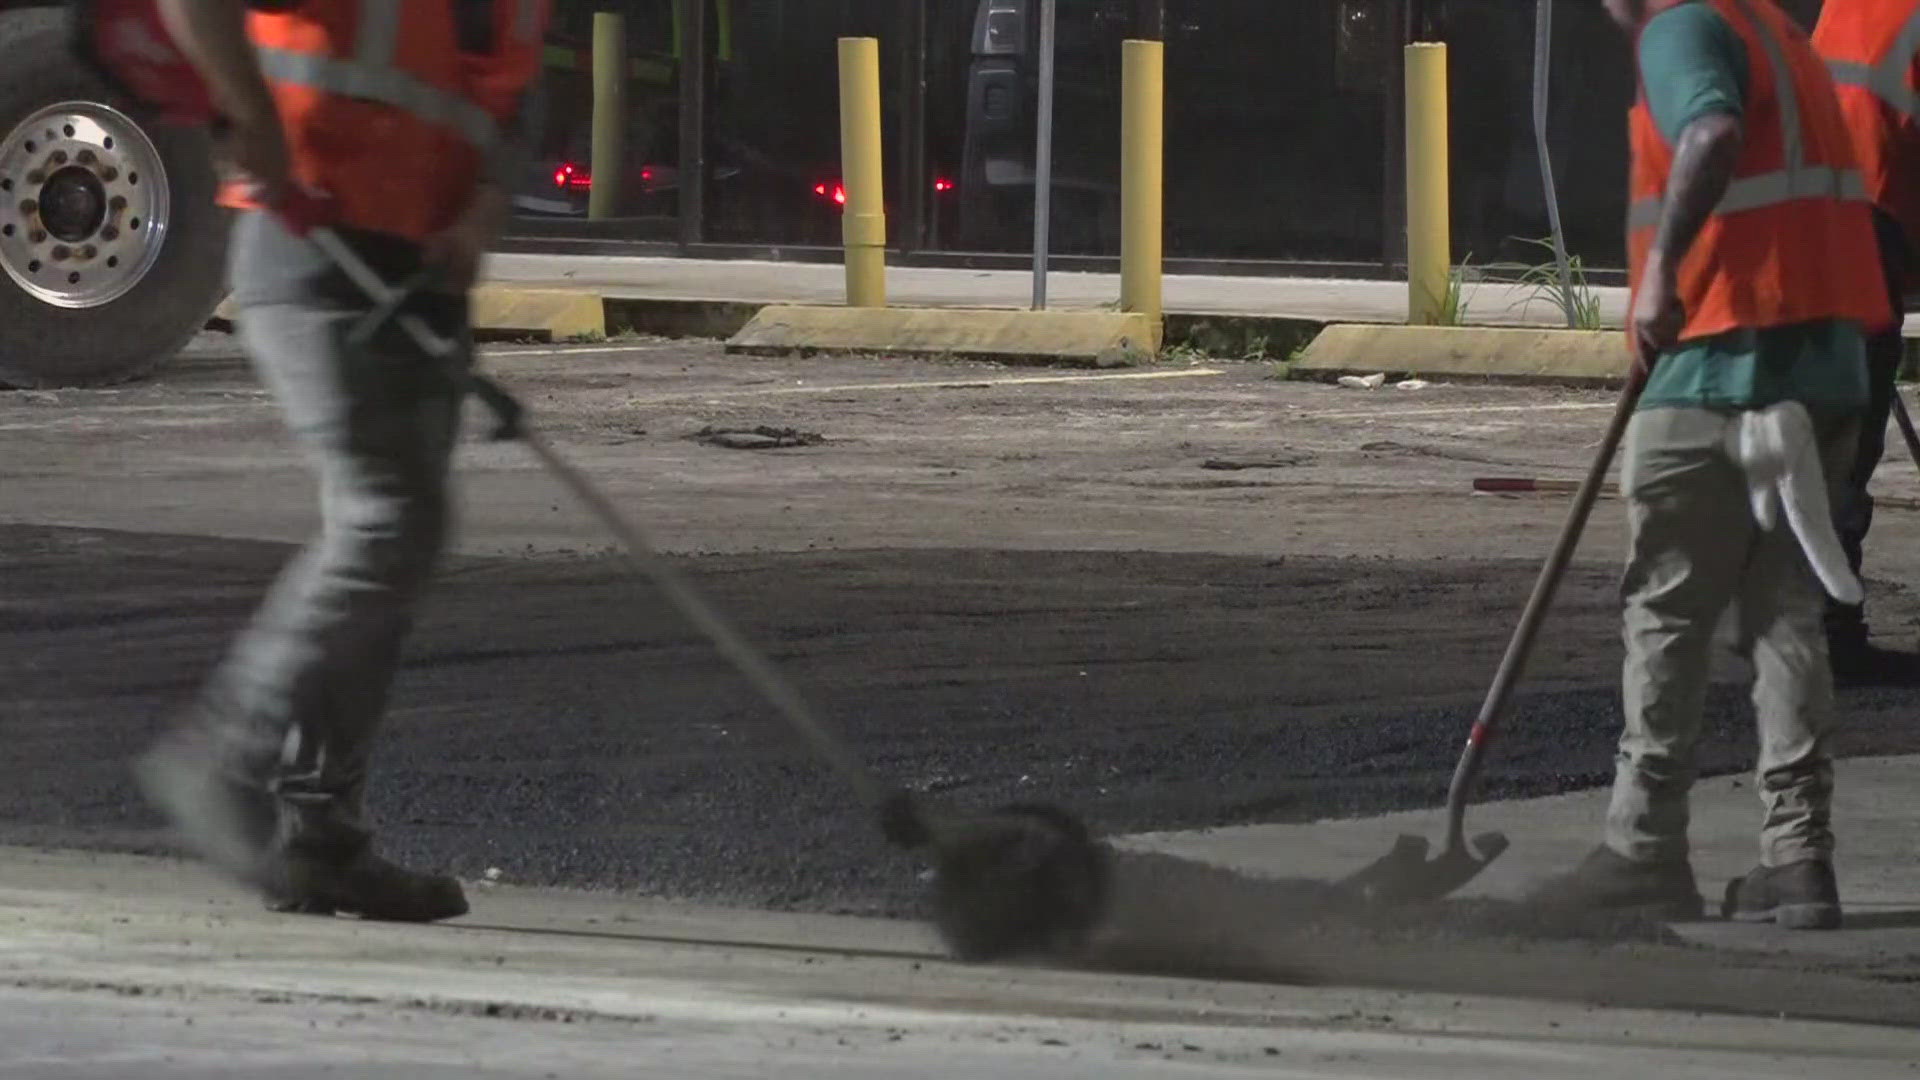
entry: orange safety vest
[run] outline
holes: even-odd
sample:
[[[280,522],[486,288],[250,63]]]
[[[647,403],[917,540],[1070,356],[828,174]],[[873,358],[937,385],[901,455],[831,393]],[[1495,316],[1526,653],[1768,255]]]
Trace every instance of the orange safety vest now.
[[[1920,0],[1827,0],[1812,40],[1817,51],[1826,61],[1837,86],[1841,107],[1859,155],[1869,197],[1903,225],[1916,252],[1920,252]]]
[[[1687,315],[1680,339],[1691,340],[1739,329],[1757,329],[1825,319],[1847,319],[1876,330],[1891,321],[1866,191],[1829,76],[1804,33],[1770,0],[1705,0],[1724,16],[1748,48],[1749,85],[1744,114],[1744,146],[1728,189],[1678,268],[1678,289]],[[1637,297],[1662,211],[1674,155],[1653,117],[1643,84],[1629,119],[1632,152],[1629,244],[1631,285]]]
[[[459,47],[454,0],[302,0],[283,10],[250,12],[247,29],[287,133],[295,178],[332,195],[341,224],[420,241],[449,226],[472,194],[483,163],[539,69],[552,0],[493,0],[493,51],[487,55],[464,54]],[[235,209],[258,206],[245,186],[238,182],[225,185],[219,201]]]

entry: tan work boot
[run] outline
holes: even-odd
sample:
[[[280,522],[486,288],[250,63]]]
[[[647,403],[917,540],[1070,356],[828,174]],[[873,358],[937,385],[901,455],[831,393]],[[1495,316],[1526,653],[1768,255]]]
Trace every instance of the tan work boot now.
[[[1691,868],[1686,861],[1652,863],[1629,860],[1603,844],[1592,851],[1573,871],[1548,880],[1527,897],[1530,904],[1553,909],[1588,911],[1596,910],[1630,912],[1665,921],[1685,921],[1701,919],[1705,907]]]
[[[1746,922],[1773,922],[1785,929],[1836,929],[1842,924],[1842,912],[1835,875],[1831,864],[1823,860],[1809,860],[1778,867],[1756,867],[1746,877],[1729,882],[1723,899],[1722,916],[1731,920]]]

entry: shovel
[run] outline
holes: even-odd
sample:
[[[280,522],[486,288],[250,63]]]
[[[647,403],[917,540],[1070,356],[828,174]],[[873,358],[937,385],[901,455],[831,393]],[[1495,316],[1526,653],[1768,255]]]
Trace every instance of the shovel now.
[[[1431,860],[1426,838],[1402,834],[1388,854],[1337,884],[1372,905],[1383,906],[1442,899],[1473,880],[1510,845],[1503,833],[1491,832],[1476,836],[1470,849],[1465,832],[1465,812],[1483,769],[1486,750],[1505,713],[1514,688],[1525,667],[1542,624],[1597,501],[1640,394],[1641,382],[1632,378],[1622,392],[1608,428],[1552,552],[1541,571],[1468,738],[1449,787],[1444,850]]]

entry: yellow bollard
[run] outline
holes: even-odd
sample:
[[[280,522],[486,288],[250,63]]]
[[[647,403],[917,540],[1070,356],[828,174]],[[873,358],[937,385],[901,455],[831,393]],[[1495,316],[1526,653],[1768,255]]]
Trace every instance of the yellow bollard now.
[[[615,12],[596,12],[593,19],[592,64],[593,101],[588,215],[592,220],[618,216],[624,177],[625,136],[627,123],[626,98],[627,49],[623,14]]]
[[[854,307],[886,307],[886,223],[883,180],[879,42],[873,38],[841,38],[839,44],[843,178],[846,195],[843,226],[848,305]]]
[[[1164,191],[1164,43],[1156,41],[1128,40],[1123,44],[1122,131],[1122,261],[1121,310],[1149,315],[1157,322],[1163,315]]]
[[[1445,43],[1414,43],[1406,46],[1406,171],[1409,296],[1409,324],[1434,325],[1457,320],[1458,312],[1447,311],[1451,271],[1448,83],[1447,50]]]

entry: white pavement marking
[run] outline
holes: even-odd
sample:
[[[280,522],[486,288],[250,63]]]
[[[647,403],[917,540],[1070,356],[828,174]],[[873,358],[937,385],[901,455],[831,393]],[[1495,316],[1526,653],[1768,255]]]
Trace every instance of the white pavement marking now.
[[[1380,410],[1321,413],[1305,409],[1298,409],[1295,414],[1316,420],[1377,419],[1495,413],[1602,410],[1615,408],[1615,402],[1599,403],[1572,403],[1552,405],[1512,405],[1508,406],[1470,405],[1405,410],[1385,409]]]
[[[585,345],[556,348],[533,349],[505,348],[486,348],[479,352],[484,357],[515,358],[553,356],[586,355],[670,351],[686,347],[684,342],[669,342],[617,345]]]
[[[681,401],[760,396],[921,390],[970,389],[992,389],[1007,386],[1016,386],[1174,379],[1221,375],[1222,371],[1214,369],[1186,369],[1177,371],[1124,373],[1096,375],[1032,376],[1001,379],[966,379],[796,386],[739,388],[703,392],[699,391],[628,398],[623,402],[627,405],[667,404]]]

